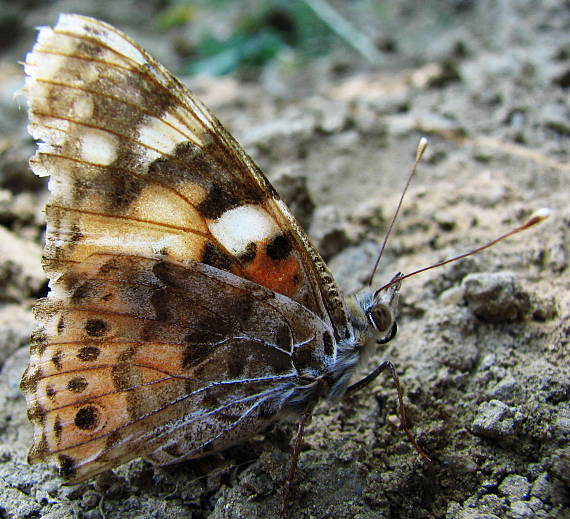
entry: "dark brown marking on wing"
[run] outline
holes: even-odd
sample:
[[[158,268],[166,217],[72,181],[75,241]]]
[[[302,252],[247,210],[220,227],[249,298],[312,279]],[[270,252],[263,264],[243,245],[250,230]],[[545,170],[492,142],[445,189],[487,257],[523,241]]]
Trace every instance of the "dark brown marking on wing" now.
[[[35,354],[42,355],[47,347],[47,335],[44,328],[40,328],[33,331],[30,338],[30,353]]]
[[[40,368],[35,369],[33,372],[31,371],[29,365],[21,379],[20,386],[21,392],[28,393],[36,393],[39,381],[45,378]]]
[[[106,439],[105,445],[105,449],[108,450],[115,446],[121,440],[123,436],[119,430],[114,430],[110,432],[109,432]]]
[[[57,30],[58,33],[63,34],[80,41],[91,43],[109,51],[132,63],[135,68],[127,67],[114,63],[96,59],[88,53],[83,56],[77,54],[67,56],[71,58],[81,59],[102,63],[105,70],[113,71],[113,77],[121,72],[130,76],[133,82],[132,87],[152,95],[148,97],[151,102],[164,99],[173,100],[179,105],[184,107],[202,129],[215,141],[212,145],[223,152],[227,148],[236,148],[237,144],[232,137],[226,134],[225,130],[216,118],[207,110],[198,109],[200,113],[196,113],[192,106],[183,100],[187,90],[174,76],[167,75],[165,84],[161,83],[147,70],[149,63],[140,64],[108,45],[100,38],[93,39],[83,35]],[[238,171],[249,168],[242,152],[225,154],[225,158],[230,167],[226,167],[226,172]],[[146,56],[145,51],[137,47],[151,64],[153,59]],[[33,52],[51,54],[47,51],[36,49]],[[265,189],[269,190],[270,186],[264,177]],[[97,92],[105,92],[106,88],[98,87]],[[162,102],[157,105],[162,107]],[[116,33],[122,37],[122,33]]]
[[[254,309],[254,305],[255,299],[246,293],[242,296],[235,299],[232,304],[231,309],[232,314],[240,323],[244,323],[248,321]]]
[[[236,194],[223,189],[220,185],[214,185],[208,193],[206,198],[198,205],[197,209],[203,217],[213,220],[217,219],[227,211],[239,206],[243,204],[244,202],[234,195]]]
[[[70,241],[74,243],[77,242],[81,241],[84,237],[84,236],[79,227],[77,224],[72,224],[71,228]]]
[[[62,362],[63,353],[61,350],[57,350],[54,354],[51,359],[51,361],[56,368],[56,369],[61,370],[62,366]]]
[[[84,362],[91,362],[96,360],[100,354],[100,349],[95,346],[87,346],[81,348],[77,354],[78,359]]]
[[[166,285],[174,287],[178,286],[179,281],[177,276],[178,270],[171,264],[166,261],[158,261],[152,265],[152,271],[155,277]]]
[[[95,337],[102,337],[108,332],[109,328],[107,322],[101,319],[88,319],[85,324],[84,329],[88,336]]]
[[[314,368],[319,369],[321,366],[317,359],[315,359],[314,352],[315,346],[312,341],[301,345],[294,348],[292,354],[292,360],[295,367],[299,372],[304,372],[308,368]]]
[[[324,352],[326,356],[332,357],[334,354],[334,347],[333,340],[331,334],[327,331],[326,330],[323,334],[322,338],[324,346]]]
[[[275,340],[276,345],[281,349],[287,351],[291,351],[291,337],[289,328],[284,325],[279,327],[276,333]]]
[[[86,406],[79,409],[75,416],[74,422],[76,427],[82,430],[92,430],[96,428],[100,420],[100,414],[97,408],[93,406]]]
[[[56,329],[59,336],[60,335],[63,333],[63,332],[65,328],[65,321],[63,316],[60,316],[60,317],[58,321]]]
[[[46,415],[47,414],[44,408],[40,404],[36,402],[36,403],[31,405],[27,410],[27,416],[30,422],[37,422],[43,425],[45,421]]]
[[[226,361],[230,378],[237,378],[244,375],[245,370],[248,359],[241,355],[237,354],[235,355],[231,355]]]
[[[155,226],[166,230],[190,232],[199,236],[211,236],[210,234],[191,228],[173,225],[161,222],[140,218],[130,215],[113,214],[108,211],[95,211],[83,209],[76,207],[63,206],[54,203],[46,204],[46,210],[49,220],[53,221],[57,212],[64,214],[71,212],[83,215],[89,215],[112,220],[124,220]],[[177,193],[187,204],[192,205],[189,200]],[[148,184],[150,180],[142,178],[141,184]],[[54,228],[59,228],[62,224],[54,224]],[[70,285],[73,285],[75,280],[71,280]],[[59,157],[71,160],[67,157]],[[170,189],[168,186],[162,186]]]
[[[48,398],[52,399],[56,396],[57,392],[52,386],[48,385],[47,385],[45,390],[46,394],[47,397],[48,395]]]
[[[198,365],[204,361],[210,356],[212,351],[216,348],[216,345],[208,344],[207,343],[199,344],[193,342],[185,347],[184,352],[182,359],[182,368],[186,370],[194,367]]]
[[[67,388],[70,391],[76,393],[81,393],[87,388],[88,384],[87,380],[83,376],[79,376],[73,378],[68,381]]]
[[[122,264],[124,261],[124,259],[120,257],[113,257],[107,261],[99,268],[99,272],[103,277],[112,272],[119,274],[122,270]]]
[[[132,358],[136,355],[138,348],[134,346],[130,346],[130,347],[123,351],[118,357],[118,362],[121,363],[126,363],[130,362]]]
[[[105,200],[109,207],[113,212],[120,213],[126,212],[131,205],[138,197],[147,183],[133,176],[121,175],[105,175],[105,181],[112,186],[106,195]],[[116,160],[117,163],[122,165],[127,161],[127,157],[118,157]],[[129,156],[132,152],[128,151]]]
[[[98,44],[93,43],[86,40],[78,42],[76,50],[81,54],[84,54],[94,58],[97,58],[103,51],[102,47]],[[94,32],[92,28],[87,25],[83,26],[87,32]]]
[[[76,304],[81,303],[82,301],[91,299],[97,294],[97,290],[92,281],[88,280],[76,286],[72,293],[71,298],[71,303]]]
[[[201,261],[206,264],[213,267],[226,271],[230,271],[233,263],[233,257],[224,251],[219,248],[211,242],[206,242],[202,255]]]
[[[133,387],[132,378],[132,372],[131,368],[128,364],[124,363],[116,364],[112,369],[112,377],[114,386],[117,391],[124,391],[129,389]]]
[[[273,238],[268,244],[266,248],[266,252],[268,256],[272,259],[276,261],[280,261],[285,259],[291,254],[292,248],[291,240],[288,236],[284,234],[280,234]]]
[[[60,468],[60,472],[62,476],[66,479],[70,479],[74,477],[77,472],[76,463],[75,459],[70,456],[61,453],[58,457]]]
[[[58,414],[55,419],[53,427],[54,432],[57,442],[59,443],[61,439],[61,436],[63,428],[61,424],[61,420]]]
[[[172,318],[176,319],[176,316],[171,316],[169,302],[172,298],[172,297],[168,288],[163,288],[161,289],[156,289],[152,294],[150,298],[150,302],[154,310],[156,320],[161,321],[167,321]]]
[[[239,255],[238,260],[243,264],[251,263],[255,258],[257,254],[257,242],[250,242],[246,247],[244,252]]]

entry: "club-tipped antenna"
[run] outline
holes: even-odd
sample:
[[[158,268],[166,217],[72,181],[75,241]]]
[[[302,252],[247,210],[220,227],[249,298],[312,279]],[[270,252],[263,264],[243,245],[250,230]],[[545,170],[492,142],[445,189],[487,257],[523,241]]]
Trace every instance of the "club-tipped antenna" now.
[[[397,278],[393,280],[381,287],[375,292],[375,296],[382,291],[397,283],[398,283],[405,279],[426,271],[443,266],[449,263],[457,261],[480,252],[513,235],[528,229],[544,221],[552,214],[552,210],[547,208],[542,208],[533,212],[527,221],[521,225],[507,232],[493,240],[469,252],[456,256],[435,264],[417,270]]]
[[[428,141],[425,137],[422,137],[419,142],[416,151],[415,161],[399,200],[398,204],[386,233],[374,266],[367,280],[367,285],[371,286],[387,243],[403,202],[404,197],[416,172],[419,163],[427,147]]]

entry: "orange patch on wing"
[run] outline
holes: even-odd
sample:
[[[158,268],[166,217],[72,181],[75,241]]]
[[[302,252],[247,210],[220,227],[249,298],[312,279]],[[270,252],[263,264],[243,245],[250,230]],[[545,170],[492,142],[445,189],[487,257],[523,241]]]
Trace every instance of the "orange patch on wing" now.
[[[303,278],[301,266],[295,255],[289,255],[286,259],[280,260],[273,260],[266,254],[262,253],[258,253],[252,262],[248,265],[244,269],[248,278],[253,281],[260,284],[269,289],[289,297],[294,297],[302,284]]]

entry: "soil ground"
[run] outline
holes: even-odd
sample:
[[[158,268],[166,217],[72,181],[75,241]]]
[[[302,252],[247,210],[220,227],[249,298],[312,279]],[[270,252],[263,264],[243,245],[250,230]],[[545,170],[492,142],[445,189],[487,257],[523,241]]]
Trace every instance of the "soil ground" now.
[[[547,222],[470,259],[410,279],[403,284],[398,337],[367,360],[360,370],[363,376],[387,357],[397,365],[413,432],[432,460],[431,467],[421,460],[398,427],[396,390],[387,376],[334,406],[319,405],[307,432],[286,516],[304,518],[570,518],[570,353],[570,276],[568,265],[570,226],[570,5],[561,1],[506,1],[390,3],[390,18],[376,25],[361,12],[350,11],[354,25],[393,43],[380,65],[370,66],[348,49],[340,49],[300,70],[278,63],[268,68],[259,80],[198,78],[191,84],[253,156],[295,210],[347,294],[365,281],[413,160],[418,139],[425,135],[431,141],[379,269],[376,284],[478,246],[525,220],[536,209],[549,206],[555,212]],[[24,103],[12,96],[23,84],[18,62],[33,42],[32,26],[52,24],[59,9],[97,14],[122,28],[175,68],[178,61],[167,52],[172,40],[142,30],[143,15],[128,3],[108,3],[110,12],[88,12],[73,1],[42,4],[19,18],[21,32],[5,43],[0,70],[0,386],[0,518],[263,518],[276,516],[290,457],[289,443],[295,425],[283,424],[220,456],[161,469],[139,459],[81,487],[64,487],[53,467],[25,464],[32,433],[17,384],[27,362],[32,302],[47,289],[40,264],[45,185],[27,169],[34,145],[26,135]]]

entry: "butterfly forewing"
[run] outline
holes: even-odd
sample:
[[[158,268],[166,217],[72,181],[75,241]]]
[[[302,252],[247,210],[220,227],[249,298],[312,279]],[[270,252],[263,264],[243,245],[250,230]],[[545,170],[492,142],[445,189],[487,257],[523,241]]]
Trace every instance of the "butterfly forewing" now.
[[[62,15],[54,29],[44,28],[26,62],[26,89],[30,110],[30,133],[41,142],[31,164],[36,175],[49,175],[51,196],[46,209],[48,223],[44,261],[52,292],[36,306],[36,315],[45,327],[33,336],[30,364],[21,382],[35,430],[30,460],[54,459],[71,482],[81,481],[136,456],[147,455],[160,464],[198,456],[247,438],[276,418],[300,366],[322,366],[335,357],[335,340],[345,335],[349,326],[337,288],[320,257],[261,172],[211,113],[163,67],[116,29],[99,21],[75,15]]]
[[[26,65],[27,80],[26,89],[30,106],[30,133],[42,142],[31,166],[39,175],[51,175],[52,197],[48,205],[47,268],[56,273],[67,269],[62,260],[82,261],[95,252],[162,253],[173,259],[195,259],[252,280],[296,300],[330,322],[339,336],[346,327],[345,311],[335,285],[322,260],[259,169],[204,105],[142,49],[108,24],[74,15],[62,15],[55,29],[42,29],[33,52],[28,55]]]

